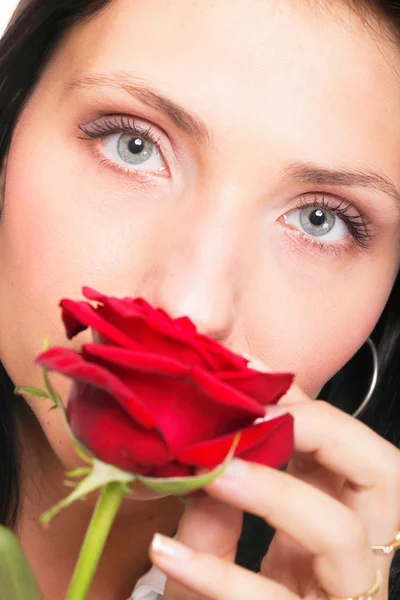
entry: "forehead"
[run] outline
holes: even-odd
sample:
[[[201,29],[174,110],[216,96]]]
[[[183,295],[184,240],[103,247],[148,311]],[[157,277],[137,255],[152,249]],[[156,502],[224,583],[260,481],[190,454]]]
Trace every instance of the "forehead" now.
[[[389,43],[389,32],[380,24],[371,25],[371,19],[361,18],[344,1],[327,3],[321,0],[182,0],[175,2],[168,0],[111,0],[104,11],[99,12],[86,23],[72,28],[63,47],[68,53],[69,65],[73,68],[79,63],[82,69],[94,65],[98,59],[111,65],[117,60],[117,67],[124,63],[129,67],[156,62],[161,70],[190,67],[193,75],[207,70],[211,76],[223,66],[228,75],[233,69],[238,74],[248,73],[248,80],[256,78],[259,84],[268,79],[262,76],[285,68],[293,77],[293,70],[288,66],[308,67],[306,73],[311,74],[329,61],[329,76],[336,69],[343,71],[344,76],[350,72],[361,81],[368,60],[369,70],[377,70],[377,75],[382,76],[383,62],[391,72],[396,53]],[[208,64],[203,63],[208,58],[214,58]]]
[[[332,3],[328,9],[321,3],[296,0],[182,0],[176,2],[170,0],[113,0],[107,8],[89,21],[70,30],[60,46],[54,61],[53,77],[66,89],[72,80],[84,75],[98,73],[125,72],[150,83],[168,97],[198,113],[211,129],[222,135],[236,126],[259,134],[260,138],[274,140],[274,152],[279,152],[279,145],[305,152],[304,133],[308,136],[306,142],[322,155],[321,159],[330,160],[326,139],[339,146],[345,140],[350,158],[360,152],[368,160],[366,147],[382,143],[382,132],[390,128],[391,143],[400,143],[400,83],[396,72],[400,59],[397,49],[384,37],[380,38],[344,3]]]

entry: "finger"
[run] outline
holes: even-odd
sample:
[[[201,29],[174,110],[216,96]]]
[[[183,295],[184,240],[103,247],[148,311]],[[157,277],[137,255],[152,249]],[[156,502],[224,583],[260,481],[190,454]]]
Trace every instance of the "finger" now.
[[[376,572],[376,565],[363,524],[355,513],[335,499],[285,473],[267,467],[237,459],[233,459],[223,474],[205,488],[212,496],[243,510],[253,513],[263,518],[274,527],[288,535],[313,555],[314,570],[317,580],[331,594],[337,596],[349,596],[358,594],[371,586]]]
[[[309,397],[299,386],[293,383],[288,390],[277,403],[277,407],[281,406],[285,406],[295,404],[299,404],[310,403],[314,401],[314,399]]]
[[[310,585],[314,580],[314,576],[312,568],[312,555],[282,531],[276,532],[266,553],[260,565],[260,573],[274,581],[283,584],[294,593],[299,594],[302,598],[307,597],[306,592],[310,590]]]
[[[243,598],[251,598],[255,600],[300,600],[298,597],[282,586],[215,556],[191,549],[187,546],[165,537],[156,534],[152,544],[150,556],[155,565],[180,584],[185,593],[184,598],[197,597],[206,598],[210,600],[243,600]]]
[[[346,480],[342,492],[341,500],[360,515],[368,528],[372,544],[378,539],[391,539],[398,526],[400,518],[400,451],[361,422],[323,401],[314,401],[288,405],[284,409],[294,417],[295,440],[295,452],[290,469],[296,469],[296,475],[302,474],[303,480],[315,478],[315,470],[321,466]]]
[[[316,474],[317,468],[313,469],[306,468],[307,474],[303,480],[336,497],[343,486],[343,477],[339,476],[335,477],[333,473],[324,467],[320,466]],[[267,414],[266,418],[270,419],[276,416],[280,416],[288,412],[286,406],[295,404],[311,402],[314,401],[304,393],[299,386],[292,382],[291,387],[276,405],[272,405],[267,406]],[[271,369],[259,359],[248,354],[243,354],[244,357],[249,360],[248,367],[263,372],[271,373]],[[298,472],[293,460],[291,460],[286,471],[301,478],[302,470]]]
[[[336,474],[315,461],[312,456],[303,456],[298,453],[293,456],[287,468],[286,472],[303,481],[321,490],[335,498],[341,498],[345,481],[345,478],[341,475]]]
[[[189,500],[189,504],[179,524],[176,539],[194,549],[209,553],[229,562],[234,562],[242,527],[242,511],[234,507],[225,504],[213,498],[205,496],[205,497]],[[168,579],[164,596],[164,600],[190,600],[196,596],[189,595],[187,590],[178,582]]]

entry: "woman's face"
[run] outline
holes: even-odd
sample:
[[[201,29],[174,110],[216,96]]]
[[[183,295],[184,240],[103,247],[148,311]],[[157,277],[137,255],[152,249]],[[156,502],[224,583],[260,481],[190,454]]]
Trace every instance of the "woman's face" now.
[[[5,198],[0,228],[0,357],[16,385],[41,385],[39,368],[33,364],[47,333],[52,345],[67,345],[57,302],[63,297],[80,298],[82,284],[118,296],[141,296],[175,316],[188,314],[199,328],[238,353],[251,353],[275,369],[295,371],[298,383],[312,396],[358,350],[374,327],[388,297],[399,266],[400,176],[400,84],[396,70],[400,57],[388,39],[380,39],[345,6],[330,8],[292,1],[164,0],[114,0],[103,13],[70,30],[61,42],[24,109],[14,132],[6,166]],[[50,441],[64,463],[73,452],[60,443],[64,435],[60,419],[44,402],[30,402]]]

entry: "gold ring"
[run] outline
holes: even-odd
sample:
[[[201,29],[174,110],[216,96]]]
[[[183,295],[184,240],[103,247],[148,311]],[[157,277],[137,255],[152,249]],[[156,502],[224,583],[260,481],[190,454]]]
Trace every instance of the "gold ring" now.
[[[390,555],[400,548],[400,530],[399,530],[396,535],[393,541],[385,545],[377,546],[373,546],[371,547],[373,552],[377,554]]]
[[[326,599],[331,600],[372,600],[375,595],[377,594],[381,587],[382,579],[380,571],[377,572],[376,580],[371,588],[366,592],[362,594],[356,596],[348,597],[339,597],[330,595],[326,592],[318,585],[319,590]]]

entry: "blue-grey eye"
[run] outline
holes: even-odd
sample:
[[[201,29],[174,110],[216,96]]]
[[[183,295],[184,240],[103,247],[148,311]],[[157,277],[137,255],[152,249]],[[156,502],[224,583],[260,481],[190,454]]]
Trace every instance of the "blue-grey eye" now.
[[[165,163],[156,143],[145,136],[132,133],[115,133],[107,136],[103,138],[102,142],[108,158],[128,168],[130,165],[135,168],[131,170],[144,169],[154,171],[160,171],[165,169]]]
[[[140,164],[147,161],[152,156],[155,144],[141,136],[124,133],[119,137],[117,146],[118,152],[122,159],[132,164]]]
[[[349,235],[349,231],[344,221],[327,208],[314,205],[310,205],[295,209],[288,212],[284,216],[286,223],[296,227],[303,233],[312,237],[320,237],[327,241],[339,241],[344,239]]]

